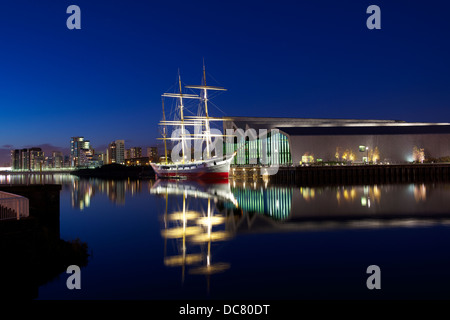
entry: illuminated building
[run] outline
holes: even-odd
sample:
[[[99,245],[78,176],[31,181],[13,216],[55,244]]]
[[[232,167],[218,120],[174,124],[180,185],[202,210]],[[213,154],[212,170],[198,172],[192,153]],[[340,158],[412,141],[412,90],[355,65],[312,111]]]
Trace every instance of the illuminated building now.
[[[94,166],[101,166],[106,163],[107,163],[106,158],[106,154],[102,152],[95,151],[93,157],[93,161],[96,165]]]
[[[89,167],[93,160],[93,150],[91,149],[86,149],[82,148],[84,149],[80,149],[79,158],[79,167]]]
[[[150,165],[150,161],[148,157],[138,157],[140,158],[135,158],[127,159],[126,161],[126,165],[129,166],[148,166]]]
[[[52,168],[63,168],[64,166],[64,158],[62,152],[58,151],[53,151],[52,154]]]
[[[71,166],[74,167],[87,166],[88,164],[86,161],[87,158],[86,154],[87,155],[91,149],[89,140],[85,140],[84,137],[72,137],[71,140],[70,150]]]
[[[106,162],[109,164],[117,163],[118,164],[125,164],[125,145],[124,140],[116,140],[112,142],[111,142],[108,147],[107,154],[108,161]]]
[[[43,168],[48,169],[53,167],[53,157],[51,156],[45,156],[43,164]]]
[[[11,151],[11,161],[12,169],[17,170],[39,170],[43,169],[44,165],[44,153],[41,148],[31,148],[29,149],[17,149]]]
[[[17,149],[13,150],[11,150],[11,168],[16,170],[21,169],[21,150]]]
[[[71,160],[70,155],[65,155],[64,158],[64,167],[67,168],[71,167]]]
[[[230,153],[236,151],[235,164],[258,164],[264,151],[272,157],[272,164],[285,165],[297,165],[302,164],[304,160],[308,162],[330,162],[363,163],[367,161],[374,163],[394,163],[421,162],[425,160],[450,158],[450,123],[413,123],[395,120],[368,120],[334,119],[271,118],[245,117],[231,117],[228,121],[224,121],[224,134],[228,128],[232,132],[242,128],[242,136],[235,137],[225,143],[225,152]],[[249,128],[254,129],[255,136]],[[272,129],[279,130],[271,133]],[[266,136],[263,130],[267,130]]]
[[[41,148],[30,148],[29,151],[29,169],[37,171],[43,169],[44,165],[44,159],[45,161],[44,153]]]
[[[125,155],[125,159],[129,159],[140,158],[142,157],[142,148],[140,147],[133,147],[131,148],[126,150]]]
[[[24,170],[28,170],[30,169],[29,162],[29,153],[28,149],[21,149],[20,152],[20,166],[18,169]]]
[[[147,150],[147,156],[150,160],[152,162],[157,162],[158,160],[158,151],[157,147],[148,147]]]

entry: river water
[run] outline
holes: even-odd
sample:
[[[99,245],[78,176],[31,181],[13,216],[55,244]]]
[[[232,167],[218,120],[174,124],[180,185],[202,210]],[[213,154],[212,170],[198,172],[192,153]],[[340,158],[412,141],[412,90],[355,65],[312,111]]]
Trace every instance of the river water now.
[[[60,237],[65,240],[79,239],[88,245],[90,256],[87,266],[81,268],[81,290],[68,290],[66,284],[69,275],[64,273],[39,288],[38,299],[361,299],[415,299],[450,299],[450,184],[403,184],[306,187],[274,186],[266,181],[230,181],[208,184],[184,181],[118,180],[80,179],[71,175],[19,176],[1,176],[0,183],[57,183],[62,185],[60,200]],[[366,269],[373,264],[379,267],[381,288],[369,290],[366,283],[370,275]]]

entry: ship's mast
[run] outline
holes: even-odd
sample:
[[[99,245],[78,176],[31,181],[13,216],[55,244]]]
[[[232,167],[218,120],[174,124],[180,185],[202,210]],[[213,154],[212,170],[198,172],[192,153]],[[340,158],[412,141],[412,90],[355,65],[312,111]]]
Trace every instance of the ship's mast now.
[[[206,78],[205,65],[203,61],[203,82],[204,90],[203,88],[204,94],[205,114],[206,119],[205,120],[205,128],[206,140],[207,156],[209,159],[210,155],[210,149],[209,151],[211,141],[210,132],[210,127],[208,115],[208,104],[207,106],[208,100],[207,96],[206,83]]]
[[[207,158],[210,158],[210,146],[211,142],[210,127],[208,111],[208,99],[207,90],[213,90],[224,91],[228,90],[221,87],[209,86],[207,86],[206,81],[206,70],[204,62],[203,63],[203,81],[202,85],[198,86],[199,85],[184,86],[187,88],[198,89],[203,90],[203,97],[205,109],[205,130],[206,142]]]
[[[185,153],[186,155],[185,146],[185,132],[184,111],[183,98],[188,98],[197,99],[200,97],[196,95],[186,94],[182,94],[182,90],[181,77],[179,72],[178,74],[178,78],[179,92],[178,94],[174,93],[165,93],[161,96],[166,97],[179,98],[180,108],[181,127],[182,133],[181,132],[182,150],[182,162],[184,165],[185,161]],[[175,124],[171,122],[164,120],[162,123],[165,125],[169,123],[170,124]],[[168,139],[165,136],[164,140]]]
[[[167,144],[167,142],[166,125],[164,124],[163,129],[164,146],[165,150],[165,163],[168,164]],[[165,123],[166,119],[165,118],[164,99],[162,99],[163,118],[163,122]]]
[[[184,124],[183,105],[183,98],[181,81],[180,72],[179,74],[179,85],[180,97],[179,95],[180,103],[180,109],[181,125],[181,129],[182,151],[182,162],[184,165],[185,161],[185,128]]]

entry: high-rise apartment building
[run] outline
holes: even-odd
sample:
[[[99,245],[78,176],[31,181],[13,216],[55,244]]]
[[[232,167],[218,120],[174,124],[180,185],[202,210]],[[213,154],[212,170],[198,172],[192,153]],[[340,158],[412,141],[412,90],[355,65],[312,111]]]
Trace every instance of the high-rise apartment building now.
[[[94,161],[96,164],[96,166],[102,166],[102,165],[107,163],[106,154],[102,152],[96,151],[94,153]]]
[[[124,140],[115,140],[109,144],[107,152],[107,156],[108,164],[116,163],[119,164],[125,164],[125,145]]]
[[[62,152],[58,151],[53,151],[52,154],[52,168],[63,168],[64,166],[64,158]]]
[[[29,153],[28,149],[21,149],[20,152],[20,165],[19,169],[25,170],[29,170],[30,166],[29,165]]]
[[[11,168],[16,170],[21,168],[21,151],[18,149],[14,149],[16,150],[11,150]]]
[[[159,160],[158,157],[158,151],[157,147],[148,147],[147,150],[147,156],[150,160],[152,162],[157,162]]]
[[[45,158],[44,153],[41,148],[30,148],[29,151],[29,169],[35,171],[40,170],[44,168],[44,162]]]
[[[74,167],[86,166],[90,163],[88,163],[89,155],[92,155],[92,151],[90,146],[90,142],[89,140],[85,140],[84,137],[72,137],[71,140],[70,150],[71,166]]]
[[[140,147],[133,147],[129,149],[126,149],[125,155],[125,159],[129,159],[140,158],[142,157],[142,148]]]
[[[32,148],[28,149],[17,149],[11,151],[11,163],[12,169],[17,170],[31,170],[35,171],[40,170],[44,168],[44,162],[45,158],[44,153],[41,148]]]

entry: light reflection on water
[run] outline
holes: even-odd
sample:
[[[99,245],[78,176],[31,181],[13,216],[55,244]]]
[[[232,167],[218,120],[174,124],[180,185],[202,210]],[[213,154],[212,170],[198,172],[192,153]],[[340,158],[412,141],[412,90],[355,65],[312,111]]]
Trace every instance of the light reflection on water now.
[[[77,237],[86,242],[96,253],[86,268],[96,275],[95,280],[85,280],[98,284],[100,275],[117,257],[110,252],[111,245],[125,261],[114,263],[142,278],[146,276],[148,267],[156,268],[155,277],[148,285],[159,287],[158,281],[170,282],[169,289],[160,291],[136,289],[137,284],[130,280],[128,274],[120,285],[129,294],[125,297],[118,292],[114,295],[108,288],[82,292],[81,298],[115,298],[202,297],[206,294],[221,297],[229,297],[230,291],[223,285],[232,281],[242,270],[256,266],[241,264],[249,254],[242,249],[251,236],[263,243],[270,238],[273,246],[264,246],[264,250],[265,262],[278,259],[279,250],[273,243],[280,242],[284,249],[300,250],[297,243],[285,242],[287,235],[300,235],[304,232],[335,232],[341,230],[383,230],[400,228],[405,229],[450,225],[450,184],[412,184],[333,186],[309,187],[273,186],[267,182],[251,182],[232,181],[228,183],[210,184],[185,181],[119,180],[81,179],[68,174],[56,175],[22,175],[0,176],[0,184],[15,184],[62,184],[61,201],[61,236]],[[64,277],[40,289],[42,298],[73,298],[64,289]],[[302,265],[305,261],[294,254],[285,257],[291,268]],[[308,245],[313,252],[320,242],[328,243],[324,238],[317,243],[301,242],[301,249]],[[136,258],[143,274],[129,267]],[[256,285],[252,294],[264,294]],[[240,243],[231,250],[227,243]],[[258,262],[258,268],[265,270],[265,266]],[[176,284],[182,285],[184,289],[177,289]],[[213,281],[220,289],[214,290]],[[147,255],[144,261],[139,261],[143,255]],[[355,258],[343,256],[342,260]],[[199,292],[199,282],[204,284]],[[350,245],[343,241],[342,247]],[[446,242],[439,245],[446,247]]]
[[[261,214],[279,221],[301,218],[333,217],[353,215],[354,216],[376,214],[380,215],[392,213],[408,215],[417,213],[424,214],[447,214],[450,209],[450,184],[405,184],[299,187],[273,186],[263,182],[245,182],[232,180],[227,184],[209,184],[186,181],[171,182],[168,192],[174,196],[181,196],[186,189],[189,196],[196,198],[201,192],[203,197],[208,197],[222,200],[224,206],[229,209],[238,208],[244,212]],[[154,180],[132,180],[128,179],[120,180],[83,179],[67,174],[44,175],[34,174],[32,175],[0,175],[0,184],[61,184],[64,192],[70,192],[72,207],[77,210],[83,210],[89,207],[96,195],[105,194],[111,202],[118,206],[126,205],[126,195],[132,196],[143,192],[157,194],[161,194],[161,183],[153,189]]]

